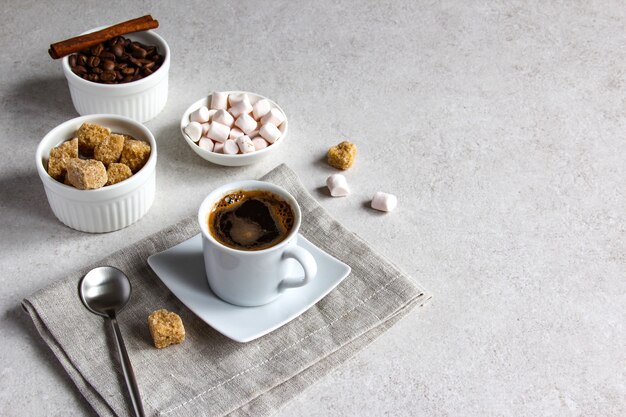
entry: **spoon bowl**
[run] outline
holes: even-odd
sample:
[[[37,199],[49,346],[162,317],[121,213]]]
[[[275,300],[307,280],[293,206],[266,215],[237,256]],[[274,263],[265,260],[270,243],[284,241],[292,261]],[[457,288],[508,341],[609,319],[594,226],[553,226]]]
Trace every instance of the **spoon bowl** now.
[[[110,317],[111,312],[115,314],[119,313],[129,301],[132,291],[130,282],[125,274],[117,268],[107,266],[95,268],[88,272],[82,280],[79,289],[81,299],[83,303],[92,313],[105,317]]]

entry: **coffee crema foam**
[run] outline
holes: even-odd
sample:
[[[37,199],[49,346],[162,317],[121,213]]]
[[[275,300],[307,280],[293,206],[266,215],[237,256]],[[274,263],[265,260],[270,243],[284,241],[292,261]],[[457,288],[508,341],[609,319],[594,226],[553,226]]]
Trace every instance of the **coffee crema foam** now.
[[[241,190],[224,195],[213,207],[208,217],[208,224],[210,233],[217,241],[226,246],[234,249],[252,251],[267,249],[283,241],[289,234],[294,226],[295,216],[290,204],[274,193],[263,190]]]

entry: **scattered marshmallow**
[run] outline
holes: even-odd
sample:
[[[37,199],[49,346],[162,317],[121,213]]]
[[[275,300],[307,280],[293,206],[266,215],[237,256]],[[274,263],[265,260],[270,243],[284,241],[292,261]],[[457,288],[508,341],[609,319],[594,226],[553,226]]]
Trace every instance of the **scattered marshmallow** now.
[[[252,139],[252,141],[256,151],[258,151],[267,147],[269,144],[266,140],[259,136],[256,137]]]
[[[195,142],[198,142],[202,135],[202,127],[200,123],[196,122],[190,122],[184,129],[184,131],[191,140]]]
[[[259,131],[259,135],[261,136],[271,144],[272,144],[281,136],[281,132],[276,126],[271,123],[265,123]]]
[[[232,128],[230,131],[229,135],[229,139],[236,139],[239,137],[244,135],[244,132],[237,128]]]
[[[226,110],[222,109],[220,109],[214,114],[212,118],[212,122],[220,123],[221,124],[230,127],[233,125],[234,119],[232,115]]]
[[[212,122],[207,133],[207,137],[215,141],[219,142],[223,142],[227,140],[229,136],[230,130],[228,126],[216,122]]]
[[[203,123],[201,124],[202,128],[202,136],[206,136],[206,135],[208,132],[210,125],[210,123]]]
[[[234,104],[232,106],[229,110],[229,111],[234,117],[238,117],[243,114],[248,114],[252,112],[252,106],[248,100],[240,100],[242,101],[238,101]]]
[[[266,115],[261,118],[261,123],[264,125],[268,123],[270,123],[277,127],[281,125],[285,120],[285,117],[283,113],[279,110],[275,108],[272,108]]]
[[[235,126],[239,127],[244,133],[248,134],[254,131],[257,127],[257,123],[255,119],[248,114],[243,114],[239,116],[235,122]]]
[[[220,142],[214,142],[214,146],[213,151],[215,153],[223,153],[224,145],[224,143]]]
[[[262,99],[254,103],[252,113],[253,111],[253,117],[258,120],[270,112],[271,108],[271,106],[270,102],[266,99]]]
[[[211,95],[211,101],[210,108],[213,109],[218,109],[216,110],[222,109],[226,110],[228,106],[228,96],[226,93],[220,92],[213,92]]]
[[[226,154],[233,155],[238,153],[239,152],[239,148],[237,144],[234,140],[231,139],[227,140],[223,143],[223,153]]]
[[[214,148],[214,142],[210,139],[206,137],[203,137],[199,140],[198,145],[199,147],[206,150],[210,152],[212,152]]]
[[[243,153],[250,153],[255,151],[255,147],[251,140],[249,136],[244,135],[244,136],[237,137],[236,142],[242,154]]]
[[[205,123],[209,121],[210,117],[209,109],[205,106],[203,106],[198,109],[190,114],[190,121],[195,122],[202,123],[200,124]]]
[[[350,194],[350,190],[348,186],[346,178],[341,174],[333,174],[327,178],[326,183],[332,197],[341,197],[346,196]]]
[[[374,196],[371,203],[371,207],[374,209],[387,212],[393,211],[397,205],[397,197],[394,195],[378,191]]]

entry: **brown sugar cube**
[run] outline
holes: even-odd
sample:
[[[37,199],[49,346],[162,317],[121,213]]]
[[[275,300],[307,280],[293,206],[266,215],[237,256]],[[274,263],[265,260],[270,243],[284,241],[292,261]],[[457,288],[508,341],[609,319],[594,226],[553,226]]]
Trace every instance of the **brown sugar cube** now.
[[[132,176],[132,172],[128,166],[124,164],[118,163],[111,163],[107,169],[107,175],[108,179],[105,185],[112,185],[120,182]]]
[[[135,173],[143,167],[147,161],[151,152],[151,148],[149,144],[143,141],[131,139],[125,141],[120,160],[119,162],[129,166],[132,172]]]
[[[110,129],[96,124],[87,123],[83,123],[77,131],[78,143],[80,153],[85,156],[92,156],[96,145],[97,145],[111,134]]]
[[[94,159],[101,161],[106,166],[112,163],[118,162],[120,158],[124,146],[125,140],[124,135],[112,134],[104,139],[94,147]]]
[[[148,320],[149,328],[155,347],[160,349],[173,344],[181,344],[185,339],[185,330],[181,318],[176,313],[170,312],[165,309],[161,309],[155,311],[149,315]]]
[[[107,173],[103,163],[96,160],[84,160],[77,158],[70,158],[67,163],[67,179],[70,184],[76,188],[85,190],[90,189],[95,189],[103,187],[107,181]]]
[[[74,137],[74,139],[67,141],[60,145],[50,150],[50,157],[48,163],[48,171],[49,175],[59,181],[63,181],[66,171],[66,167],[67,161],[71,158],[78,158],[78,139]]]
[[[327,158],[328,164],[336,168],[344,170],[349,168],[353,165],[356,155],[356,145],[347,141],[343,141],[337,145],[332,147],[328,150]]]

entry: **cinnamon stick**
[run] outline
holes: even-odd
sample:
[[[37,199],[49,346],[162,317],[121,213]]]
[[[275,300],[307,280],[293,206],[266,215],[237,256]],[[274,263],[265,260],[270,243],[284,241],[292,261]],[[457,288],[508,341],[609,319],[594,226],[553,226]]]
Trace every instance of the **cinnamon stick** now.
[[[49,54],[54,59],[58,59],[70,54],[74,53],[106,41],[115,37],[131,33],[157,28],[159,24],[157,20],[153,19],[151,15],[147,15],[142,17],[123,22],[89,34],[83,35],[55,43],[50,45]]]

